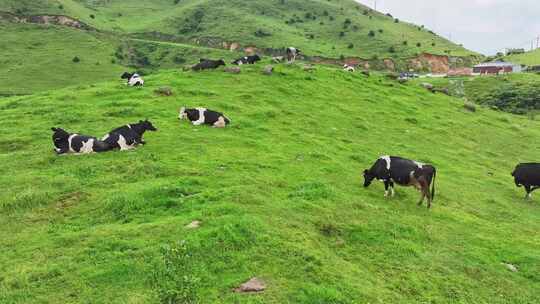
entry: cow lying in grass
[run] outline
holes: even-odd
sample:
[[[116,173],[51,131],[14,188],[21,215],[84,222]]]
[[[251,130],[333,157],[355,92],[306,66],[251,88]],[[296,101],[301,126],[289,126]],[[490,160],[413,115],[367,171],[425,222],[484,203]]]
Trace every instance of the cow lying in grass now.
[[[144,85],[144,81],[140,76],[139,74],[135,73],[131,73],[126,72],[122,74],[121,79],[127,79],[127,85],[130,86],[142,86]]]
[[[108,151],[112,149],[110,145],[103,141],[91,136],[81,135],[74,133],[69,133],[62,129],[54,127],[50,129],[54,132],[52,137],[55,148],[54,149],[56,153],[60,155],[70,153],[79,154],[83,154]]]
[[[219,128],[223,128],[230,123],[230,120],[221,113],[203,108],[189,108],[189,109],[182,107],[179,113],[179,119],[187,119],[194,125],[199,125],[204,124]]]
[[[138,123],[130,124],[125,125],[115,129],[110,132],[102,138],[103,143],[104,142],[113,149],[128,150],[133,149],[139,145],[144,145],[145,143],[143,139],[143,136],[146,131],[157,131],[150,121],[146,120],[144,121],[140,120]]]
[[[351,72],[355,72],[355,67],[347,64],[344,64],[343,69],[344,71]]]
[[[421,193],[421,197],[418,205],[421,205],[427,196],[428,202],[429,209],[435,196],[435,184],[436,170],[433,166],[420,163],[415,161],[393,156],[381,156],[374,164],[371,168],[364,171],[364,187],[368,187],[375,178],[383,182],[385,186],[385,196],[389,195],[389,188],[393,197],[394,195],[394,182],[403,186],[415,186]],[[430,184],[432,187],[430,192]]]
[[[250,64],[254,64],[262,59],[257,55],[252,55],[254,56],[246,56],[238,59],[232,62],[232,64],[237,65]]]
[[[210,69],[215,69],[219,67],[220,66],[224,66],[226,65],[224,61],[225,60],[220,59],[220,60],[200,59],[200,62],[192,67],[192,70],[197,71],[205,70]]]

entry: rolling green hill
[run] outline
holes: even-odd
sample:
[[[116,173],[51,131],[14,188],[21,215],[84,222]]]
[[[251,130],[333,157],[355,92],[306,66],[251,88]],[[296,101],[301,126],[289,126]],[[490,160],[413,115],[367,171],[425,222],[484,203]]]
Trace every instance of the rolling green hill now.
[[[444,55],[463,56],[478,55],[460,47],[420,26],[406,23],[371,10],[351,0],[257,0],[253,1],[233,0],[132,0],[128,3],[119,0],[99,1],[49,0],[27,1],[1,0],[0,10],[26,14],[64,14],[78,19],[98,29],[113,32],[136,34],[156,32],[178,41],[222,47],[222,42],[231,43],[236,42],[243,46],[255,45],[260,48],[281,48],[292,45],[303,49],[308,55],[335,58],[342,56],[370,59],[374,56],[403,58],[413,57],[422,52]]]
[[[66,88],[39,94],[0,99],[3,131],[0,141],[0,158],[5,174],[0,175],[0,249],[0,303],[416,303],[540,303],[540,201],[523,201],[524,191],[514,186],[510,173],[517,162],[538,160],[540,122],[479,107],[476,113],[467,112],[459,99],[430,93],[416,85],[401,85],[378,76],[367,77],[320,66],[311,74],[298,66],[277,66],[273,76],[261,75],[261,65],[245,67],[239,76],[218,71],[200,73],[168,71],[147,76],[144,89],[127,88],[120,80]],[[432,211],[414,204],[420,195],[412,188],[397,188],[397,197],[385,200],[380,183],[363,190],[361,172],[381,154],[403,155],[438,166],[437,194]],[[148,117],[160,130],[145,135],[147,145],[134,151],[59,157],[53,154],[50,127],[59,126],[75,132],[99,136],[120,125]],[[233,121],[229,129],[194,127],[175,119],[179,106],[205,106],[225,112]],[[269,285],[263,294],[242,295],[231,290],[255,275]],[[158,97],[153,90],[166,84],[175,91],[172,97]],[[195,219],[203,222],[199,229],[184,228]],[[515,265],[518,272],[511,272],[504,263]]]
[[[537,50],[527,52],[523,54],[520,54],[512,55],[504,57],[505,62],[506,61],[513,62],[529,66],[533,66],[540,65],[540,49],[535,49]]]

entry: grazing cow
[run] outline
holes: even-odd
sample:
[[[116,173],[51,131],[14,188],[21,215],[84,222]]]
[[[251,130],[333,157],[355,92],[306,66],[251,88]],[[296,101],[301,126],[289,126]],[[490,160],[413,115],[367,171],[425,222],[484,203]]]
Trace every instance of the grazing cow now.
[[[389,156],[381,156],[370,169],[364,171],[364,187],[368,187],[375,178],[384,182],[385,188],[385,196],[389,195],[389,188],[393,197],[394,195],[394,182],[403,186],[413,186],[421,191],[421,197],[418,205],[421,205],[427,196],[429,209],[435,196],[435,185],[436,171],[435,167],[399,157]],[[432,185],[431,192],[429,186]]]
[[[101,139],[113,149],[128,150],[134,148],[140,144],[144,145],[145,143],[143,139],[143,136],[146,131],[157,131],[150,121],[146,120],[144,121],[140,120],[138,123],[130,124],[125,125],[115,129],[110,132]]]
[[[215,69],[219,67],[220,66],[224,66],[226,65],[223,59],[217,60],[201,59],[200,62],[192,67],[192,70],[197,71],[199,71],[209,69]]]
[[[298,49],[293,47],[289,47],[286,49],[287,59],[288,63],[293,63],[296,59],[297,56],[301,54],[301,51]]]
[[[126,72],[122,74],[121,79],[127,79],[127,85],[132,86],[142,86],[144,85],[144,81],[140,76],[139,74],[135,73],[131,73]]]
[[[108,151],[112,149],[106,142],[101,141],[94,137],[76,134],[74,133],[69,133],[62,129],[54,127],[50,129],[54,132],[52,137],[55,148],[55,152],[59,155],[68,153],[83,154],[98,152],[103,152]]]
[[[519,187],[524,186],[526,193],[526,199],[530,199],[532,196],[532,192],[540,188],[540,163],[519,163],[516,167],[512,173],[512,175],[514,178],[516,186]]]
[[[344,64],[343,69],[344,71],[351,72],[355,72],[355,67],[347,64]]]
[[[230,120],[221,113],[203,108],[194,108],[186,109],[185,107],[181,107],[179,114],[179,119],[188,119],[194,125],[199,125],[204,124],[211,125],[218,128],[223,128],[230,123]]]
[[[257,55],[252,55],[254,56],[246,56],[238,59],[232,62],[232,64],[237,65],[250,64],[254,64],[262,59]]]

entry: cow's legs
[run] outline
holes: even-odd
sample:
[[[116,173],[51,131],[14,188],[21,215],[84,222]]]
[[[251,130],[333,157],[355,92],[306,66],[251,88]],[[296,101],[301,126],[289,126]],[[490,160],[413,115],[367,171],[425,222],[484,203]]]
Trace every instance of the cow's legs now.
[[[530,185],[525,185],[524,187],[526,191],[526,194],[525,199],[531,199],[532,195],[532,191],[534,190],[532,190]]]
[[[392,184],[392,182],[388,180],[384,180],[385,192],[384,196],[387,197],[388,197],[389,193],[389,189],[391,184]]]
[[[391,192],[391,196],[393,197],[395,196],[394,183],[395,182],[390,181],[389,183]]]
[[[428,208],[430,207],[429,196],[429,190],[427,185],[426,184],[425,180],[419,180],[419,187],[421,192],[421,196],[419,202],[418,201],[418,206],[422,205],[423,202],[426,196],[428,196]]]

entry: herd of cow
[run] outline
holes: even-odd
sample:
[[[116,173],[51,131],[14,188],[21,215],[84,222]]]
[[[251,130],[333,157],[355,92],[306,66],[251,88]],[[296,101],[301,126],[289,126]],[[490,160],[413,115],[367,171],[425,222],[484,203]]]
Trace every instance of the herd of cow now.
[[[435,195],[435,181],[437,172],[434,166],[395,156],[381,156],[371,167],[363,171],[364,185],[367,189],[374,179],[384,182],[385,192],[385,197],[395,195],[394,183],[403,186],[413,186],[422,194],[417,205],[422,205],[427,197],[427,207],[430,208]],[[54,127],[52,137],[56,153],[60,155],[69,153],[80,154],[104,152],[114,150],[129,150],[145,144],[143,136],[146,131],[158,131],[148,119],[137,123],[128,124],[117,128],[108,133],[100,139],[96,137],[69,133],[63,129]],[[194,125],[208,125],[218,128],[226,127],[231,121],[224,114],[204,108],[187,108],[181,107],[178,119],[187,119]],[[522,163],[517,165],[512,173],[516,186],[526,188],[526,198],[531,198],[532,192],[540,188],[540,163]],[[214,69],[226,64],[223,60],[201,59],[199,63],[190,68],[195,71]],[[125,72],[120,78],[127,80],[127,85],[136,87],[144,85],[144,81],[138,74]],[[253,64],[261,60],[259,55],[241,57],[231,63],[236,65]],[[287,61],[291,64],[301,52],[296,48],[291,47],[286,49]],[[346,64],[342,67],[346,71],[354,72],[354,67]],[[283,60],[283,57],[273,57],[274,62]]]

